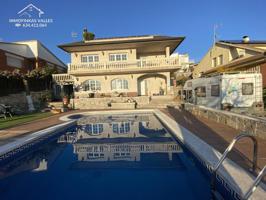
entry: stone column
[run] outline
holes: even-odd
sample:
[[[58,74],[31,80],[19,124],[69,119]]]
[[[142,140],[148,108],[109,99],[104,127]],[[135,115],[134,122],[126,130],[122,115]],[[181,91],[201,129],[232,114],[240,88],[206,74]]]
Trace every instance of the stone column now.
[[[170,47],[166,47],[165,52],[166,50],[166,58],[169,58],[170,56]]]

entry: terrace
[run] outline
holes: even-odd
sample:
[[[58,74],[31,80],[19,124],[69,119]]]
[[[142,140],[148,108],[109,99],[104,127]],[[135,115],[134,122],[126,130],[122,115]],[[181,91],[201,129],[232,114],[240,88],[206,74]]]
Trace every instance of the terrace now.
[[[109,74],[115,73],[142,72],[150,72],[159,70],[168,71],[173,71],[179,69],[181,66],[178,58],[159,58],[155,59],[137,59],[132,61],[118,62],[105,62],[85,63],[81,63],[69,64],[68,67],[68,73],[71,74],[75,75],[80,74],[85,74],[92,75],[104,73]]]

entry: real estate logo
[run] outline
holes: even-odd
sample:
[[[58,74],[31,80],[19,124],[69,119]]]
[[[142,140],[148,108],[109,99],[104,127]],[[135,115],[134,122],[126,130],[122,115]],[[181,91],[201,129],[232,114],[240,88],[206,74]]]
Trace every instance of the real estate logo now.
[[[32,4],[30,4],[28,5],[19,11],[17,12],[18,18],[15,18],[9,19],[9,23],[13,24],[15,27],[20,28],[43,28],[48,27],[48,24],[53,23],[53,19],[49,18],[45,18],[41,17],[46,13],[41,9]]]

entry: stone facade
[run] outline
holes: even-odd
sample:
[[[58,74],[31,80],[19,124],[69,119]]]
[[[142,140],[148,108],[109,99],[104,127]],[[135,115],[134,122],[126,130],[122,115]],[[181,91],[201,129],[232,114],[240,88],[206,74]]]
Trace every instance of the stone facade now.
[[[266,121],[244,115],[242,115],[226,111],[223,111],[196,105],[195,105],[187,103],[185,105],[185,109],[194,115],[201,117],[205,117],[205,118],[213,120],[219,123],[227,125],[240,131],[239,132],[239,133],[242,131],[252,135],[254,135],[264,139],[266,139]]]
[[[149,104],[150,100],[150,98],[146,96],[141,96],[137,97],[131,97],[133,98],[125,97],[117,97],[93,98],[85,98],[71,99],[70,104],[71,105],[73,106],[74,104],[75,109],[109,109],[112,107],[110,106],[112,102],[122,103],[126,102],[130,99],[134,100],[137,104],[137,107],[140,108],[144,106]]]

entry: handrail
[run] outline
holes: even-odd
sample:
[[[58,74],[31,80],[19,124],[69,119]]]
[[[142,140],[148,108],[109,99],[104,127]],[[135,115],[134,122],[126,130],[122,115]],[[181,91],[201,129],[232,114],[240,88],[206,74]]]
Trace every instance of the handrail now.
[[[212,170],[211,187],[214,191],[215,187],[215,183],[216,173],[219,168],[221,165],[223,161],[224,161],[228,154],[233,148],[236,142],[243,138],[247,137],[251,139],[252,140],[254,145],[253,146],[253,162],[252,171],[254,172],[256,170],[257,166],[257,151],[258,147],[256,138],[254,136],[247,134],[244,133],[239,135],[234,138],[227,148],[218,162]]]
[[[106,71],[127,70],[145,70],[150,69],[163,68],[167,67],[173,69],[171,68],[181,67],[179,58],[170,57],[168,58],[144,59],[139,59],[124,61],[119,62],[119,61],[115,62],[111,61],[102,62],[88,63],[72,63],[68,64],[68,71],[73,73],[75,72],[86,71],[95,72]]]
[[[266,174],[266,164],[262,170],[261,170],[251,186],[250,187],[248,191],[246,193],[243,198],[243,200],[248,200],[249,198],[254,192],[259,184],[261,180]]]

